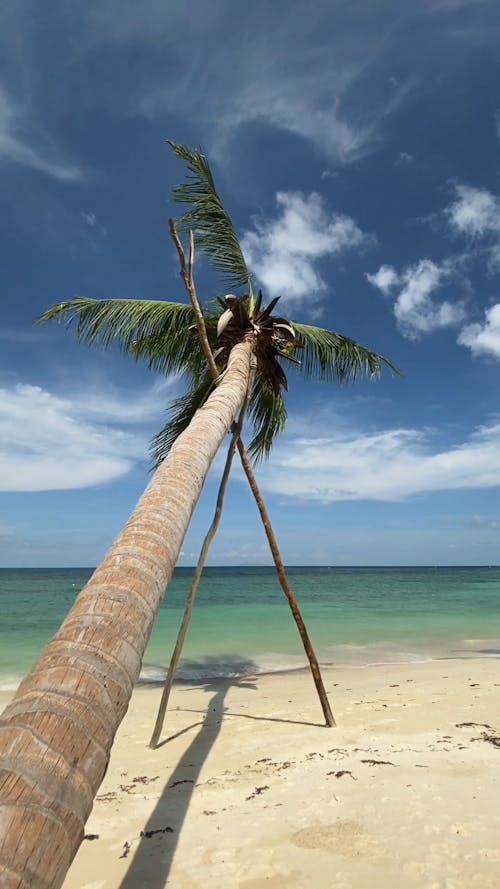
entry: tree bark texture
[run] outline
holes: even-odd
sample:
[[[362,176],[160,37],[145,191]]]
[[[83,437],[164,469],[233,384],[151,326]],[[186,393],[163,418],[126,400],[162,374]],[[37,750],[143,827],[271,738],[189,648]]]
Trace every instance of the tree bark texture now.
[[[92,809],[94,798],[105,774],[115,733],[125,715],[155,617],[174,567],[191,516],[213,458],[244,401],[249,382],[252,341],[248,339],[233,348],[224,377],[158,469],[129,518],[51,641],[46,645],[30,674],[23,680],[13,700],[0,718],[0,889],[59,889],[84,835],[84,825]]]

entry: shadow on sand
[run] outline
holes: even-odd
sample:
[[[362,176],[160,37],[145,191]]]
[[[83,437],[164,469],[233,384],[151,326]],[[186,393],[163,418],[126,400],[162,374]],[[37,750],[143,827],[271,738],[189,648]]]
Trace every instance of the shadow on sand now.
[[[225,710],[224,703],[228,690],[235,686],[253,690],[257,687],[244,676],[256,671],[256,665],[250,661],[232,661],[233,672],[238,675],[228,678],[220,678],[201,681],[194,680],[188,684],[203,688],[210,696],[203,720],[190,725],[160,742],[159,747],[195,728],[199,730],[174,770],[141,834],[141,838],[127,872],[120,885],[120,889],[163,889],[169,875],[183,824],[187,815],[193,791],[203,766],[219,735]],[[210,671],[210,661],[183,664],[184,668],[200,674]]]

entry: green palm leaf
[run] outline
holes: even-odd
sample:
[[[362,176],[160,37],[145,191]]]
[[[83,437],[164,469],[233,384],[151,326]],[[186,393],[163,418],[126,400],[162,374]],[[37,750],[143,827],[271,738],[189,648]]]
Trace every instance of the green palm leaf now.
[[[36,321],[40,323],[56,318],[63,320],[69,325],[75,324],[77,337],[89,345],[99,344],[105,348],[115,343],[124,351],[139,357],[147,357],[153,368],[157,366],[154,361],[161,365],[163,373],[191,370],[200,356],[200,348],[196,337],[190,335],[189,329],[195,320],[191,305],[154,300],[110,299],[97,300],[84,297],[76,298],[50,306]],[[158,357],[161,345],[161,363]]]
[[[168,141],[175,154],[187,162],[190,175],[188,181],[173,188],[171,194],[173,201],[189,204],[191,208],[177,222],[180,231],[185,232],[192,230],[195,236],[195,241],[199,249],[208,255],[216,267],[223,275],[229,286],[236,288],[244,286],[251,296],[251,276],[246,264],[240,245],[231,220],[223,205],[217,192],[209,165],[201,151]]]
[[[321,328],[292,321],[301,349],[298,355],[301,359],[301,369],[306,376],[341,382],[353,380],[359,375],[367,374],[371,376],[379,376],[382,364],[396,374],[400,373],[390,361],[356,342],[340,334]]]
[[[249,405],[249,414],[254,426],[254,436],[248,447],[248,454],[253,460],[258,461],[268,456],[276,437],[283,429],[286,423],[287,413],[283,397],[280,391],[277,395],[263,377],[257,373],[252,390]]]
[[[185,371],[192,379],[198,379],[206,367],[206,360],[199,340],[194,330],[191,329],[182,333],[143,337],[133,342],[128,351],[138,359],[144,359],[147,363],[150,370],[165,375],[176,371]]]

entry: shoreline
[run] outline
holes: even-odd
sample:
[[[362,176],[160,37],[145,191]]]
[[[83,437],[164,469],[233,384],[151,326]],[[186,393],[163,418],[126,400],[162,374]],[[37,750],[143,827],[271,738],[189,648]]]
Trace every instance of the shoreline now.
[[[492,647],[481,651],[473,650],[459,654],[438,653],[417,655],[409,659],[371,660],[362,662],[320,659],[320,667],[322,671],[335,670],[367,670],[378,667],[401,667],[424,664],[456,661],[461,662],[494,660],[500,657],[500,648]],[[215,674],[209,672],[192,677],[177,675],[173,685],[189,686],[233,679],[256,678],[271,676],[283,676],[311,672],[305,658],[303,663],[297,666],[277,667],[273,669],[251,670],[247,672],[229,672],[225,674]],[[0,672],[0,708],[4,707],[26,674],[13,676],[6,673],[3,677]],[[163,668],[146,665],[145,670],[161,672],[163,676],[156,678],[140,675],[134,690],[162,688],[168,667]],[[480,643],[498,644],[498,637],[490,639],[481,639]],[[470,642],[476,640],[459,640],[463,642]]]
[[[308,670],[175,684],[161,746],[153,751],[147,747],[160,697],[159,685],[135,688],[128,712],[116,735],[109,768],[85,830],[87,836],[65,880],[64,889],[187,889],[231,887],[237,889],[307,889],[370,889],[381,884],[387,889],[451,886],[455,889],[495,889],[500,871],[499,829],[500,683],[495,654],[485,657],[366,667],[325,668],[324,677],[338,726],[327,730]]]

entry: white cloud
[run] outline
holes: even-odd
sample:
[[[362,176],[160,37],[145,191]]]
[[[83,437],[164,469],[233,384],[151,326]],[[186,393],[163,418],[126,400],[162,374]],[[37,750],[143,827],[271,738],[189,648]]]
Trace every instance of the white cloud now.
[[[489,191],[465,185],[456,185],[456,199],[445,211],[451,228],[454,233],[462,235],[485,246],[489,252],[491,265],[495,268],[500,266],[500,199]]]
[[[436,291],[448,282],[454,271],[453,264],[448,260],[438,265],[429,259],[423,259],[416,264],[407,268],[399,275],[392,266],[383,265],[374,275],[366,275],[368,281],[386,295],[397,287],[399,291],[394,304],[394,313],[402,333],[409,338],[415,338],[438,329],[456,325],[462,322],[465,316],[463,305],[459,302],[453,303],[446,301],[437,303],[433,297]]]
[[[299,437],[281,440],[274,449],[271,464],[263,466],[259,471],[259,480],[264,490],[277,494],[301,499],[328,502],[343,500],[363,500],[398,501],[413,495],[437,491],[496,487],[500,485],[500,423],[479,428],[465,441],[440,450],[433,447],[429,434],[413,429],[391,429],[371,434],[341,433],[325,436],[323,426],[317,436]]]
[[[62,181],[75,181],[82,178],[82,171],[77,167],[67,163],[57,157],[57,153],[50,145],[35,147],[36,137],[28,123],[22,120],[20,109],[18,109],[0,86],[0,161],[5,161],[40,171]]]
[[[500,303],[497,303],[485,311],[485,320],[484,324],[476,323],[466,326],[461,332],[458,338],[458,343],[471,349],[473,355],[483,355],[490,356],[500,359]]]
[[[400,278],[394,267],[387,265],[382,265],[376,273],[372,275],[367,272],[365,276],[370,283],[381,291],[384,295],[388,295],[392,288],[399,284]]]
[[[396,300],[394,310],[396,318],[403,332],[411,337],[456,324],[463,320],[464,316],[463,308],[459,305],[454,305],[447,301],[437,305],[432,301],[431,296],[441,285],[450,272],[449,268],[446,264],[438,265],[427,259],[423,259],[415,266],[409,268],[403,273],[402,278],[404,285]]]
[[[165,401],[156,385],[142,397],[134,399],[133,411],[130,406],[130,393],[118,393],[112,390],[87,393],[78,392],[61,396],[35,385],[18,384],[0,390],[0,491],[33,491],[83,488],[109,481],[127,473],[137,461],[147,459],[149,435],[131,430],[131,424],[140,424],[162,416]]]
[[[468,283],[466,278],[460,279],[460,272],[464,265],[474,259],[473,245],[478,244],[482,254],[488,255],[490,270],[500,268],[500,199],[489,191],[465,185],[457,185],[455,189],[456,199],[444,210],[451,232],[468,238],[469,244],[463,255],[448,258],[439,263],[426,258],[400,272],[390,265],[382,265],[376,273],[364,275],[368,281],[385,295],[395,295],[394,313],[402,333],[409,338],[417,338],[438,329],[463,324],[467,318],[463,300],[447,301],[435,300],[438,291],[454,282],[463,289]],[[464,326],[458,338],[458,343],[471,349],[474,355],[487,355],[500,358],[500,304],[486,310],[484,323],[475,323]]]
[[[254,230],[244,232],[241,244],[248,264],[266,290],[266,296],[282,295],[288,305],[298,305],[307,300],[309,307],[326,290],[326,284],[316,266],[319,260],[336,256],[349,249],[359,248],[371,240],[370,236],[364,234],[352,218],[341,214],[328,213],[321,196],[315,192],[305,195],[295,192],[279,192],[276,197],[279,214],[275,219],[255,218]]]
[[[459,184],[456,188],[457,198],[446,211],[449,217],[450,224],[455,231],[473,237],[482,236],[490,231],[500,231],[499,203],[497,198],[488,191]]]

